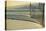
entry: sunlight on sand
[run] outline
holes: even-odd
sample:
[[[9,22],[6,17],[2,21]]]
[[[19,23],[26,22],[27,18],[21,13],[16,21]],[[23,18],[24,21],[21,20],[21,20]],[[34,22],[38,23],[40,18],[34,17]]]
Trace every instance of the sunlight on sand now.
[[[42,25],[35,23],[27,21],[15,20],[7,20],[7,29],[10,30],[21,29],[33,29],[38,28],[42,28]]]

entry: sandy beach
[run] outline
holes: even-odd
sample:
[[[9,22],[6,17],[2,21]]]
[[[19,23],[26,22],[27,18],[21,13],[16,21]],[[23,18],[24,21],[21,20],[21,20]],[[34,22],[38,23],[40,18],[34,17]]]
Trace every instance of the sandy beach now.
[[[8,19],[7,22],[7,30],[11,30],[22,29],[31,29],[42,28],[42,25],[32,22],[26,21],[16,20],[12,20]]]

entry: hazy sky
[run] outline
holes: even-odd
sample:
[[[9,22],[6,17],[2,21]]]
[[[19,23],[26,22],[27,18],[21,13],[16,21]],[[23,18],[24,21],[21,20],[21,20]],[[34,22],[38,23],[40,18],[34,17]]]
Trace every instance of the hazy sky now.
[[[16,1],[12,0],[7,0],[7,5],[8,7],[15,6],[20,6],[25,5],[29,5],[31,1],[31,4],[38,1],[35,0],[27,1],[28,2],[24,1],[18,1],[14,0]]]
[[[7,6],[9,7],[13,6],[17,6],[28,5],[30,4],[30,2],[18,1],[7,1]]]

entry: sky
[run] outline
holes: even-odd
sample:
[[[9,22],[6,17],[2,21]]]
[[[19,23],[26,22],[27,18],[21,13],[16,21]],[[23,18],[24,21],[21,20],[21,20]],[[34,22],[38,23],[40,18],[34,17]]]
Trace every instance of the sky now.
[[[17,6],[28,5],[30,4],[30,2],[18,1],[7,1],[7,7]]]
[[[7,7],[16,6],[28,5],[30,4],[31,1],[31,4],[35,2],[38,2],[38,0],[7,0]],[[26,1],[28,2],[25,2]]]
[[[25,0],[7,0],[7,7],[16,6],[16,7],[19,6],[25,5],[29,5],[30,3],[31,2],[31,4],[35,2],[40,2],[37,0],[30,0],[30,1],[28,0],[23,1]]]

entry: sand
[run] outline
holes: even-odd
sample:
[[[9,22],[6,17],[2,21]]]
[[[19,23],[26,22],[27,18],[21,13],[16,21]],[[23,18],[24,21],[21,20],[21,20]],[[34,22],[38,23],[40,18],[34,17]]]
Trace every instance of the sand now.
[[[39,29],[37,28],[42,28],[42,25],[32,22],[19,20],[11,20],[10,19],[6,20],[7,22],[7,30],[12,30],[23,29],[37,29],[35,28]]]

